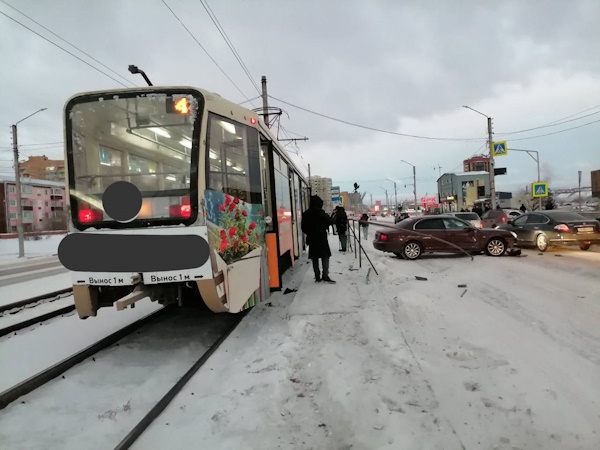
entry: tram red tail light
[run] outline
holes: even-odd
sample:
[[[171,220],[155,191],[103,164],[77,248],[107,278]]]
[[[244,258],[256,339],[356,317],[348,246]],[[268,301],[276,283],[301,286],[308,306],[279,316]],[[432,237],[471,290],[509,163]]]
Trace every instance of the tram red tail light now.
[[[171,205],[169,208],[169,213],[170,217],[177,217],[186,219],[191,217],[191,208],[189,196],[182,199],[181,204],[177,205]]]
[[[79,209],[78,213],[79,223],[90,223],[101,222],[103,219],[103,214],[101,210],[91,209]]]

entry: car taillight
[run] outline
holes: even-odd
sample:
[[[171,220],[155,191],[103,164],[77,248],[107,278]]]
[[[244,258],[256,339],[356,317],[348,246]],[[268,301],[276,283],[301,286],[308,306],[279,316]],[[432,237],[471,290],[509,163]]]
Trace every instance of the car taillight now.
[[[501,220],[503,223],[506,222],[506,217],[503,216],[502,215]]]
[[[380,240],[382,241],[386,241],[388,240],[388,236],[385,234],[381,234],[380,236]]]
[[[555,225],[554,229],[560,232],[569,232],[571,231],[567,224],[560,224],[556,226]]]
[[[78,218],[80,223],[90,223],[101,222],[103,219],[103,214],[101,210],[91,209],[79,209],[78,214]]]
[[[479,223],[479,228],[483,228],[483,223],[481,220]]]

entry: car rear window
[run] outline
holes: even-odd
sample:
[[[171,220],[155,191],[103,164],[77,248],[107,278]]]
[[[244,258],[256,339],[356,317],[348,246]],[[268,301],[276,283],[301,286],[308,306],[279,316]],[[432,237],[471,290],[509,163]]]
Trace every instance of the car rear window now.
[[[426,219],[422,220],[416,224],[415,229],[423,229],[444,230],[445,228],[444,223],[443,225],[442,219],[436,219]]]
[[[460,213],[455,215],[457,217],[464,220],[479,220],[479,216],[475,213]]]

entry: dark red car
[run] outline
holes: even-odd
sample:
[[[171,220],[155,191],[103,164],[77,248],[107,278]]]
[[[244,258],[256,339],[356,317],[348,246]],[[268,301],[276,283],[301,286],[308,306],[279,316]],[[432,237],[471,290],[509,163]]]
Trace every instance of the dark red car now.
[[[476,228],[467,222],[452,216],[435,215],[418,217],[406,219],[395,225],[393,229],[377,231],[373,243],[374,247],[380,251],[393,253],[399,257],[410,260],[418,259],[424,253],[442,252],[447,253],[465,252],[477,254],[483,252],[491,256],[500,256],[513,249],[516,239],[516,235],[509,231],[496,229]]]

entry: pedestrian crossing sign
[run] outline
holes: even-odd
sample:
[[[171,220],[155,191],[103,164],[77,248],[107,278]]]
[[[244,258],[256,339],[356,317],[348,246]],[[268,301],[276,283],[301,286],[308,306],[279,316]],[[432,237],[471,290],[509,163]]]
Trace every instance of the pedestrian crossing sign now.
[[[532,183],[532,196],[537,198],[538,197],[547,197],[548,195],[548,183],[546,182],[534,182],[536,183]]]
[[[493,142],[492,150],[493,154],[494,157],[499,156],[506,156],[507,154],[507,146],[506,141],[503,141],[499,142]]]

